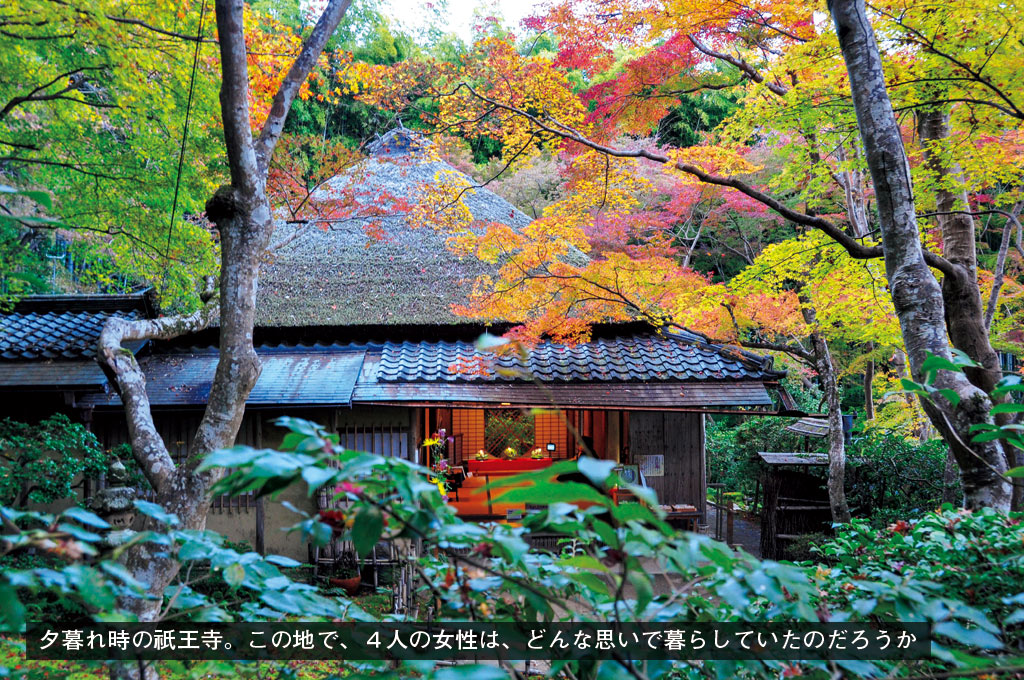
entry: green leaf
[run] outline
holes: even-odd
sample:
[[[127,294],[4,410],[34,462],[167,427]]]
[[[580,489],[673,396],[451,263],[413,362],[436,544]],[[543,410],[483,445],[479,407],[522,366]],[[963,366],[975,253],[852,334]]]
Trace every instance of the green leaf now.
[[[1004,413],[1015,413],[1024,412],[1024,404],[1016,403],[1003,403],[997,404],[991,409],[990,413],[993,415]]]
[[[636,587],[637,612],[643,612],[654,597],[653,587],[650,578],[647,573],[635,570],[630,572],[629,577],[629,581]]]
[[[198,470],[203,471],[213,468],[231,468],[243,466],[248,464],[266,452],[246,446],[236,446],[231,448],[218,450],[210,453],[204,459]]]
[[[151,502],[140,500],[136,500],[133,502],[136,509],[143,514],[165,524],[175,526],[179,524],[179,519],[175,514],[166,512],[160,505]]]
[[[921,366],[921,372],[926,375],[936,372],[939,370],[960,371],[960,367],[952,361],[936,355],[929,353]]]
[[[960,395],[954,390],[949,388],[937,389],[936,392],[946,398],[946,399],[954,408],[958,406],[961,400]]]
[[[1012,613],[1003,621],[1003,625],[1006,626],[1014,625],[1019,623],[1024,622],[1024,608],[1018,609]]]
[[[598,459],[588,456],[581,456],[578,460],[578,470],[588,478],[595,486],[604,487],[612,471],[616,466],[616,461]]]
[[[958,367],[964,367],[981,368],[982,366],[969,357],[964,351],[952,347],[950,351],[953,358],[953,363]]]
[[[78,506],[72,506],[64,511],[62,515],[67,518],[72,519],[86,525],[102,529],[110,528],[110,524],[95,514]]]
[[[351,532],[353,544],[358,554],[362,558],[370,553],[381,537],[384,527],[384,519],[381,513],[377,508],[364,506],[356,515]]]
[[[998,397],[1010,392],[1019,392],[1024,391],[1024,379],[1018,375],[1008,375],[1000,379],[992,393],[992,397]]]
[[[305,467],[302,471],[302,477],[306,482],[308,486],[308,494],[310,497],[314,494],[325,484],[334,478],[338,471],[332,468],[320,467]]]
[[[67,523],[60,523],[58,526],[58,530],[65,532],[77,539],[82,541],[97,542],[103,538],[100,535],[73,524]]]
[[[5,193],[24,196],[43,206],[48,209],[52,209],[52,201],[49,193],[43,191],[33,190],[22,190],[6,185],[0,185],[0,193]]]
[[[1024,478],[1024,465],[1019,467],[1011,468],[1006,473],[1006,477],[1017,478]]]
[[[17,597],[15,588],[5,584],[0,584],[0,629],[7,631],[17,631],[21,629],[25,623],[26,609]]]
[[[546,482],[537,484],[531,487],[515,487],[498,497],[502,502],[550,503],[556,502],[577,503],[584,501],[591,502],[606,506],[610,503],[610,498],[591,486],[577,482],[566,481],[562,482]]]
[[[610,597],[611,593],[609,583],[594,573],[587,571],[582,571],[578,572],[571,572],[564,575],[576,583],[586,590]]]
[[[587,569],[594,569],[602,571],[608,571],[608,567],[594,557],[589,555],[577,555],[558,560],[558,564],[562,566],[573,567]]]
[[[486,352],[491,351],[509,344],[509,339],[487,333],[485,333],[478,337],[474,344],[476,349],[481,352]]]
[[[282,567],[290,568],[303,566],[301,562],[285,556],[271,554],[264,557],[265,561]]]
[[[900,382],[905,392],[910,392],[916,394],[927,394],[927,391],[924,385],[905,378],[901,378]]]
[[[237,588],[243,581],[245,577],[245,569],[242,564],[235,562],[229,566],[224,570],[223,575],[225,582],[233,588]]]
[[[997,637],[979,628],[969,629],[956,621],[947,621],[936,624],[934,628],[934,634],[947,637],[968,646],[983,649],[1000,649],[1004,646]]]

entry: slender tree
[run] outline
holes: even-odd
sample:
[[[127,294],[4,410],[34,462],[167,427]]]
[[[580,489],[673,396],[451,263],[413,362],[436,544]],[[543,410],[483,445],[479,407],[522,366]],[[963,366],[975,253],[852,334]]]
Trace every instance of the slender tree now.
[[[156,501],[177,515],[184,528],[204,529],[211,500],[209,490],[221,473],[196,471],[207,452],[234,444],[245,409],[245,402],[261,371],[253,343],[259,260],[271,237],[273,222],[266,189],[269,164],[292,103],[349,5],[351,0],[330,0],[275,93],[268,115],[255,136],[250,122],[249,83],[242,0],[217,0],[216,9],[222,76],[220,98],[231,183],[220,188],[206,203],[207,214],[220,230],[221,258],[218,292],[209,286],[203,297],[208,302],[201,310],[187,316],[135,321],[113,318],[106,324],[99,342],[99,356],[112,371],[126,412],[133,451],[139,465],[156,492]],[[219,320],[219,359],[206,409],[185,462],[176,466],[155,425],[145,387],[145,377],[132,353],[123,348],[123,343],[143,339],[167,339],[205,327],[215,319]],[[134,599],[124,604],[143,620],[153,620],[159,613],[163,590],[177,573],[178,563],[158,549],[143,545],[129,552],[126,563],[135,577],[147,584],[155,600]],[[156,677],[152,667],[146,676]]]
[[[928,354],[951,360],[949,338],[982,365],[972,380],[962,372],[939,370],[935,387],[952,390],[958,398],[929,400],[923,404],[931,420],[948,443],[962,471],[962,481],[967,505],[1010,508],[1011,486],[1005,475],[1009,459],[1001,440],[972,444],[971,425],[992,422],[992,403],[987,394],[1000,373],[988,363],[990,350],[975,272],[973,220],[969,217],[945,221],[947,257],[935,262],[944,276],[941,286],[928,264],[921,243],[909,164],[888,93],[879,50],[863,0],[832,0],[829,5],[849,77],[854,108],[876,194],[887,278],[914,377],[921,379]],[[942,128],[942,117],[927,116],[925,129]],[[952,201],[942,201],[947,208]]]

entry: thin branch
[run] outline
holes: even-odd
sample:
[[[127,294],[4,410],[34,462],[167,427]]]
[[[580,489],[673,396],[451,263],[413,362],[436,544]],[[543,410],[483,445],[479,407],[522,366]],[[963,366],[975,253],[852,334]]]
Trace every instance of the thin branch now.
[[[63,99],[87,105],[102,108],[111,108],[115,106],[95,103],[64,96],[68,92],[77,89],[81,83],[78,77],[82,72],[89,70],[102,70],[108,66],[94,66],[92,67],[82,67],[59,74],[49,81],[34,88],[28,94],[12,97],[0,111],[0,120],[7,116],[11,110],[24,103],[30,102]],[[57,92],[45,95],[40,93],[64,79],[69,79],[69,84]]]
[[[546,122],[522,109],[496,101],[479,93],[469,83],[462,83],[454,89],[465,88],[478,98],[492,105],[525,118],[543,130],[613,157],[642,158],[673,167],[682,172],[692,175],[704,183],[731,188],[767,206],[793,223],[818,229],[842,246],[854,259],[868,259],[884,257],[881,245],[866,245],[848,234],[838,225],[822,217],[793,210],[776,198],[757,189],[745,182],[734,177],[723,177],[709,173],[692,164],[679,161],[673,162],[667,155],[648,149],[619,149],[607,146],[591,140],[580,132],[562,123],[552,119]],[[923,255],[927,264],[950,276],[959,274],[957,267],[941,256],[925,249]]]
[[[754,82],[759,84],[763,84],[771,91],[780,96],[785,95],[789,89],[775,82],[765,80],[763,76],[747,62],[739,57],[735,57],[726,53],[716,51],[711,48],[700,41],[692,35],[687,35],[688,40],[701,52],[712,57],[726,62],[736,67],[743,73],[745,77]]]
[[[1006,260],[1013,232],[1020,229],[1021,225],[1017,217],[1022,207],[1024,207],[1024,202],[1018,202],[1007,216],[1007,220],[1002,233],[1000,247],[998,252],[992,288],[986,308],[984,320],[986,329],[990,330],[998,305],[998,301],[1004,279]]]
[[[129,25],[139,26],[148,30],[156,33],[188,42],[192,42],[216,44],[218,41],[211,39],[205,39],[195,35],[183,34],[154,26],[142,20],[111,15],[106,15],[106,18],[117,23]]]

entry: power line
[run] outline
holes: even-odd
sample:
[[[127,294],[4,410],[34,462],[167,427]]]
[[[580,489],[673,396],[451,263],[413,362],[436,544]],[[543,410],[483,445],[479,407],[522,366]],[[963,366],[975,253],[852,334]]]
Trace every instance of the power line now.
[[[182,137],[179,154],[179,159],[167,239],[164,256],[165,260],[163,272],[161,278],[161,284],[165,280],[173,232],[175,216],[179,198],[180,184],[183,167],[184,154],[186,149],[188,131],[192,106],[194,97],[194,93],[205,15],[205,0],[201,3],[201,9],[190,80]]]

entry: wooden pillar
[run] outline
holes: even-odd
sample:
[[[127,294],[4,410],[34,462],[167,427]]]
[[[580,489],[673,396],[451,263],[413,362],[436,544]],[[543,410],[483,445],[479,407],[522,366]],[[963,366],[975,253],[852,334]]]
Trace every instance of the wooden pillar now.
[[[605,458],[623,463],[620,446],[621,440],[621,412],[617,411],[606,411],[606,447],[604,453]]]
[[[265,555],[265,513],[264,498],[258,495],[255,501],[255,520],[256,524],[255,549],[260,555]],[[258,411],[253,414],[256,420],[254,425],[255,431],[255,448],[263,448],[263,418],[259,416]]]
[[[409,426],[408,459],[415,464],[420,464],[419,442],[421,441],[421,435],[420,428],[424,427],[429,417],[429,409],[410,409]]]

